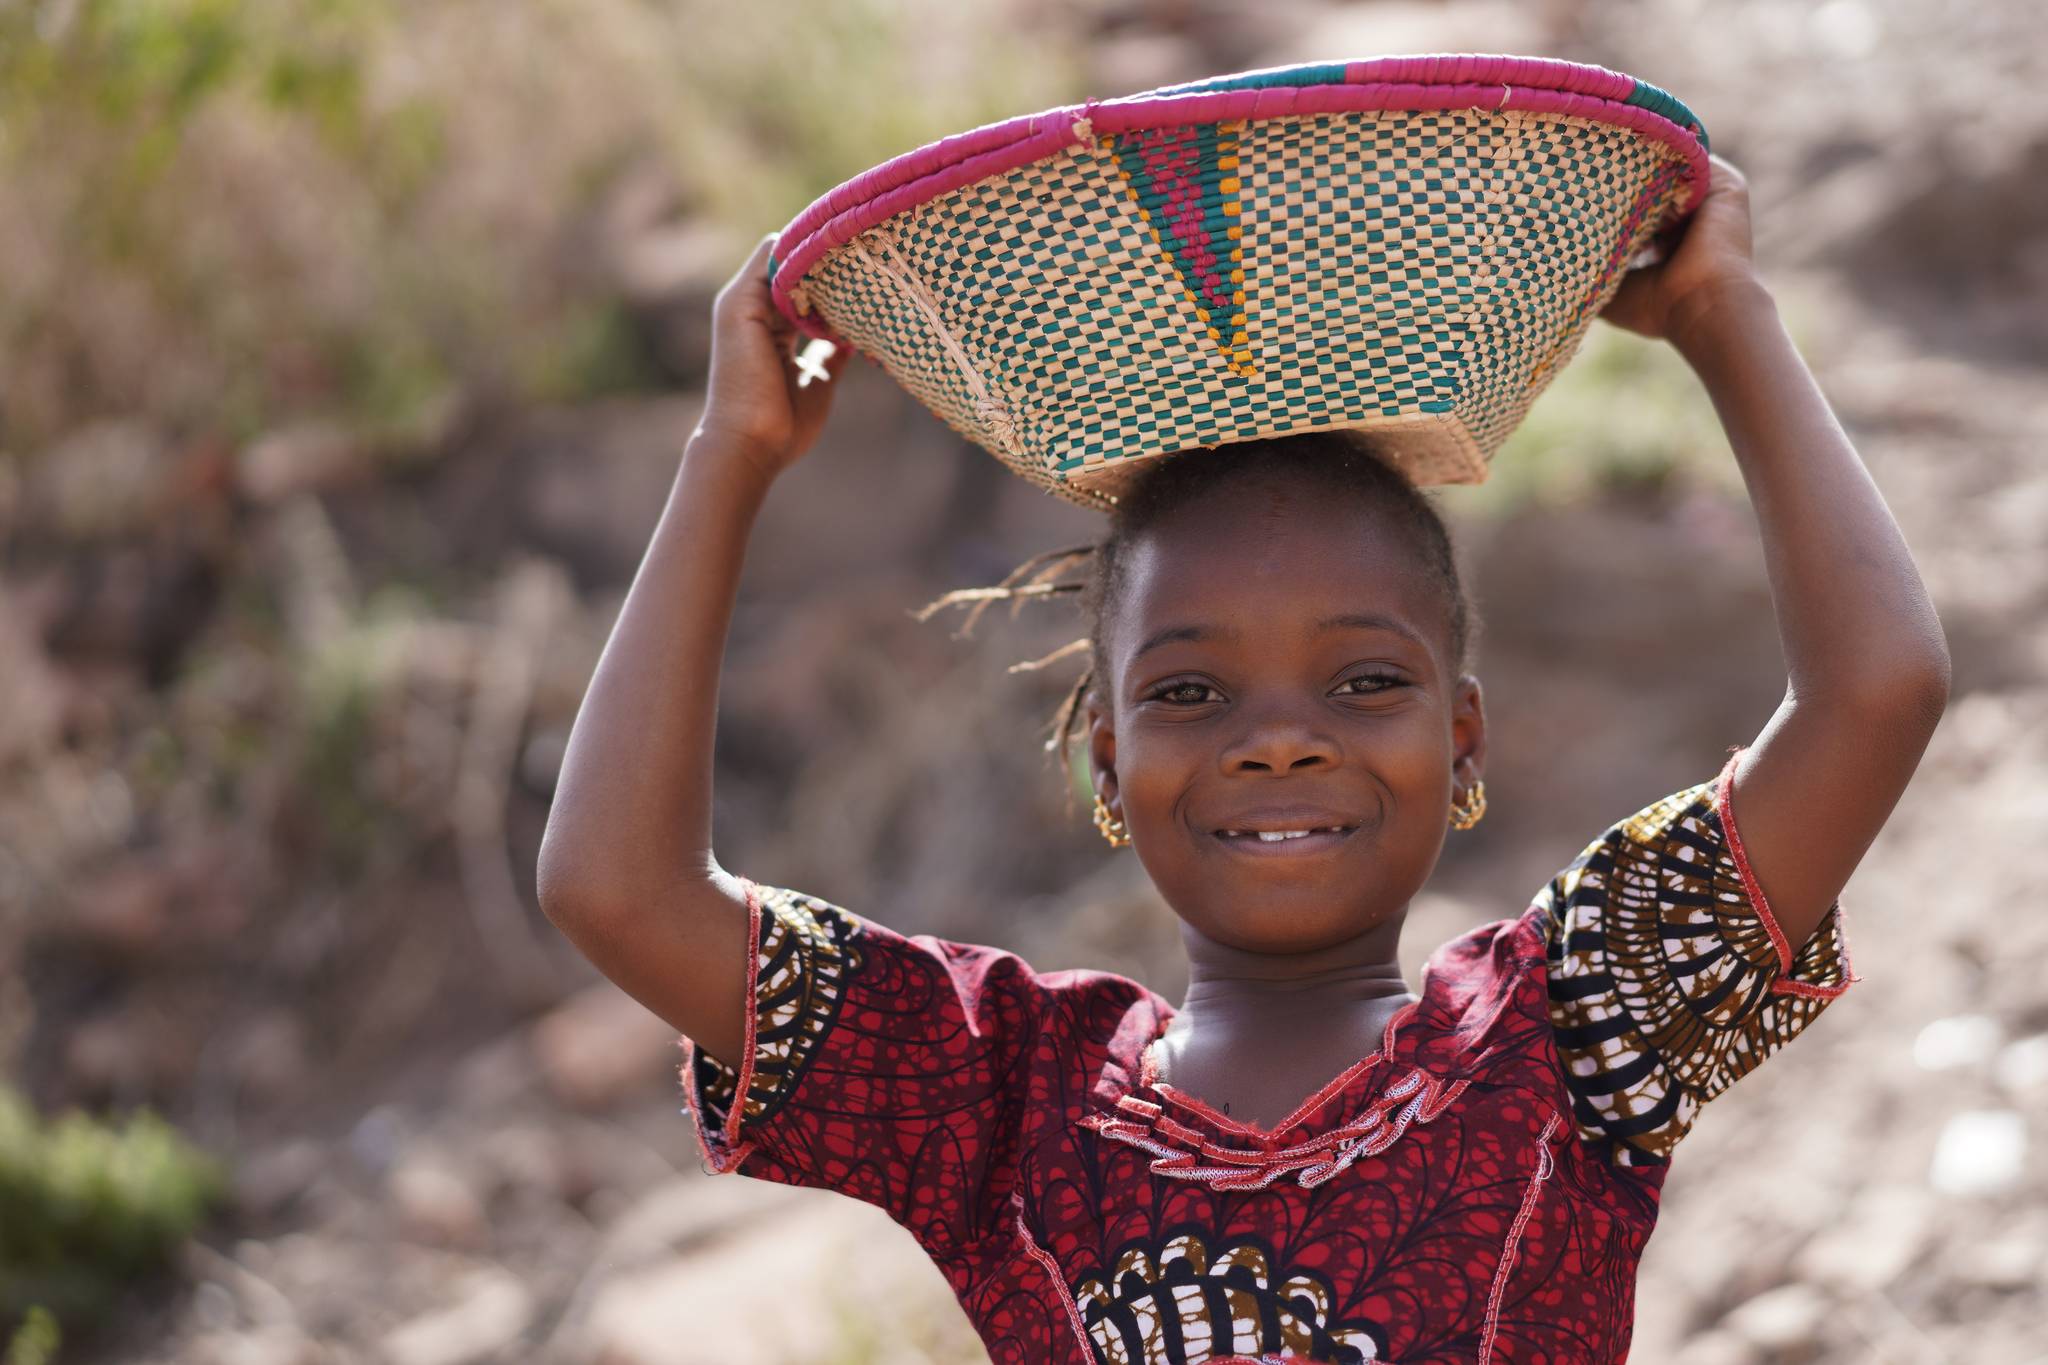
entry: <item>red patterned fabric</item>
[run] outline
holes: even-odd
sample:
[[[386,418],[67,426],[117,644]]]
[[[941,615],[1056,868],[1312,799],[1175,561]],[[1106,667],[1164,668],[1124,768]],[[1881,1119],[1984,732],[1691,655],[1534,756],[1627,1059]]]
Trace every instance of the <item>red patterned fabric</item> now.
[[[1851,983],[1839,905],[1794,956],[1737,851],[1727,799],[1735,756],[1717,781],[1676,793],[1608,829],[1515,917],[1481,925],[1439,947],[1427,962],[1418,999],[1390,1020],[1380,1050],[1348,1067],[1271,1131],[1236,1122],[1154,1077],[1149,1049],[1174,1016],[1173,1006],[1132,979],[1096,971],[1039,972],[1001,949],[897,932],[812,896],[749,882],[754,1012],[746,1055],[731,1066],[685,1043],[684,1087],[704,1154],[716,1171],[836,1190],[883,1207],[940,1266],[997,1365],[1247,1362],[1611,1362],[1628,1355],[1638,1259],[1653,1227],[1668,1155],[1702,1104],[1795,1034]]]

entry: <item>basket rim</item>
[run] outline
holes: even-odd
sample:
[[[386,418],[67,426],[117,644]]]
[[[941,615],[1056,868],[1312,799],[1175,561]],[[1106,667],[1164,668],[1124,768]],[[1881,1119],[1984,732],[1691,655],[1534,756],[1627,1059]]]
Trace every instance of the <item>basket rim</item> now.
[[[1584,117],[1623,127],[1674,148],[1685,161],[1678,218],[1696,208],[1710,181],[1709,136],[1693,112],[1665,90],[1607,67],[1555,58],[1501,54],[1439,53],[1407,55],[1259,68],[1005,119],[943,138],[888,160],[819,196],[779,233],[769,260],[772,299],[796,329],[811,337],[845,344],[821,319],[797,306],[792,294],[817,260],[877,223],[969,184],[1009,172],[1096,136],[1178,125],[1332,112],[1411,111],[1467,107],[1499,112],[1512,109]]]

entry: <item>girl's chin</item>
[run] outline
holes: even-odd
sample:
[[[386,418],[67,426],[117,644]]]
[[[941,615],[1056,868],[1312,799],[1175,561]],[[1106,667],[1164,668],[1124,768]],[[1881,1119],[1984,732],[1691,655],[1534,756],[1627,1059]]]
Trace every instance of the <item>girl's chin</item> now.
[[[1281,914],[1251,922],[1248,917],[1240,916],[1197,931],[1216,945],[1237,952],[1279,957],[1323,952],[1351,942],[1367,932],[1371,926],[1356,924],[1312,924]]]

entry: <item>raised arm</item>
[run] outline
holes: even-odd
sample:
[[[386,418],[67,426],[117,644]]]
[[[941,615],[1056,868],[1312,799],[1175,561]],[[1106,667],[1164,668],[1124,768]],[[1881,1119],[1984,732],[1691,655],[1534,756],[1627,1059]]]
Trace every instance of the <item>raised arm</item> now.
[[[833,385],[799,386],[789,355],[790,329],[768,300],[765,271],[773,237],[763,239],[715,303],[710,391],[702,419],[689,441],[669,497],[573,725],[539,855],[536,883],[543,911],[605,975],[716,1058],[737,1059],[744,1041],[747,923],[745,892],[712,856],[713,752],[719,673],[749,532],[774,478],[811,445],[824,419]],[[835,376],[851,353],[842,351],[826,364]]]
[[[1630,330],[1667,337],[1699,375],[1723,422],[1757,516],[1788,675],[1786,697],[1739,762],[1729,800],[1752,873],[1794,950],[1816,930],[1901,796],[1946,706],[1951,668],[1943,631],[1899,528],[1783,325],[1773,297],[1752,268],[1747,185],[1735,167],[1715,156],[1712,188],[1669,261],[1630,277],[1602,316]]]

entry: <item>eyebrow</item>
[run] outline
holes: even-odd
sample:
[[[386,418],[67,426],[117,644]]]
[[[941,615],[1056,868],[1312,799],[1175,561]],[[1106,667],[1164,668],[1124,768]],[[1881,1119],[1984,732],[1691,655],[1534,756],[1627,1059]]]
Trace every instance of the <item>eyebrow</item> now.
[[[1428,644],[1412,629],[1396,619],[1383,615],[1368,613],[1341,613],[1323,618],[1315,623],[1314,628],[1319,633],[1342,627],[1386,630],[1399,635],[1426,649]],[[1170,626],[1149,637],[1132,656],[1133,661],[1155,648],[1174,641],[1197,641],[1220,636],[1234,636],[1239,633],[1233,628],[1196,625]]]

